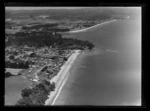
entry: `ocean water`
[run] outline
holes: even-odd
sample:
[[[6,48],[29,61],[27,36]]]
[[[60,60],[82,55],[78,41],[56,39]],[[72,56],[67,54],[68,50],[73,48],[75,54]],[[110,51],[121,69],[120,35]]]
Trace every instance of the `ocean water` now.
[[[140,16],[139,18],[120,20],[100,26],[86,32],[82,32],[69,35],[71,37],[77,38],[83,40],[88,40],[94,43],[96,47],[94,51],[82,53],[76,60],[71,69],[69,73],[70,73],[68,79],[65,84],[54,105],[90,105],[107,106],[112,105],[110,106],[127,105],[141,105],[141,21]]]

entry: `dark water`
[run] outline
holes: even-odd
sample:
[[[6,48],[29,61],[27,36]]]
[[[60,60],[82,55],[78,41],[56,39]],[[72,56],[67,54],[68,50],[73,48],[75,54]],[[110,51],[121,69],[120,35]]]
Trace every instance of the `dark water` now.
[[[62,90],[55,103],[55,105],[113,105],[140,105],[141,101],[141,59],[141,23],[140,18],[136,19],[129,19],[117,21],[98,27],[89,31],[70,35],[73,37],[84,40],[88,40],[92,42],[96,45],[96,49],[94,51],[80,55],[75,62],[72,68],[68,79]]]

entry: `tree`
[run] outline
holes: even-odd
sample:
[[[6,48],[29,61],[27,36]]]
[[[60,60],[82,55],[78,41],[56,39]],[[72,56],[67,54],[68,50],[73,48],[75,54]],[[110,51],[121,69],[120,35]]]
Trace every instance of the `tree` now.
[[[50,86],[50,90],[53,91],[55,90],[55,83],[53,81]]]
[[[43,80],[42,79],[41,83],[36,86],[40,91],[45,91],[43,92],[47,93],[51,90],[49,88],[51,84],[50,83],[49,81]]]
[[[46,92],[42,90],[43,91],[41,91],[37,94],[35,95],[34,100],[35,104],[39,105],[43,105],[44,104],[46,99],[47,99],[47,93]]]
[[[19,73],[18,72],[18,76],[23,74]]]
[[[8,59],[13,60],[14,59],[14,55],[12,55],[8,57],[10,58]]]
[[[15,104],[18,105],[34,105],[31,99],[32,98],[26,97],[25,97],[21,99]]]
[[[30,97],[28,96],[32,93],[32,89],[27,88],[29,89],[26,88],[24,89],[23,89],[21,94],[23,98],[24,97]]]
[[[14,55],[18,55],[18,51],[17,53],[15,50]]]
[[[65,57],[63,59],[64,61],[68,61],[66,60],[69,58]]]
[[[5,78],[6,77],[14,76],[9,72],[6,72],[5,74]]]
[[[31,57],[36,57],[36,53],[32,53],[28,56]]]

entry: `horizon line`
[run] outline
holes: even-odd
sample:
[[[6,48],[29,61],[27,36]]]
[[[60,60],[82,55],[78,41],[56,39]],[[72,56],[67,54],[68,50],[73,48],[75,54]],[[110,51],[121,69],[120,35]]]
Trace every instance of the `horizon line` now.
[[[28,6],[26,7],[24,6],[24,7],[5,7],[6,10],[82,9],[82,8],[88,8],[88,7],[60,7],[58,6],[58,7],[30,7],[30,6]],[[89,7],[89,8],[91,8]],[[30,7],[30,8],[29,8]]]

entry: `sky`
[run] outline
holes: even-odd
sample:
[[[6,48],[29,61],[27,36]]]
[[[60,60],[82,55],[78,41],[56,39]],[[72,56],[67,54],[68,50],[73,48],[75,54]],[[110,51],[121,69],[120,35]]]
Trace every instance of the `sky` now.
[[[78,9],[89,8],[93,8],[106,9],[113,9],[111,10],[116,9],[120,9],[118,10],[123,9],[130,9],[128,10],[133,9],[142,9],[139,7],[58,7],[60,6],[56,7],[57,6],[53,7],[32,7],[29,6],[25,7],[5,7],[6,10],[37,10],[50,9]]]
[[[36,10],[41,9],[39,10],[44,9],[80,9],[84,7],[5,7],[6,11],[7,9],[10,10]]]

